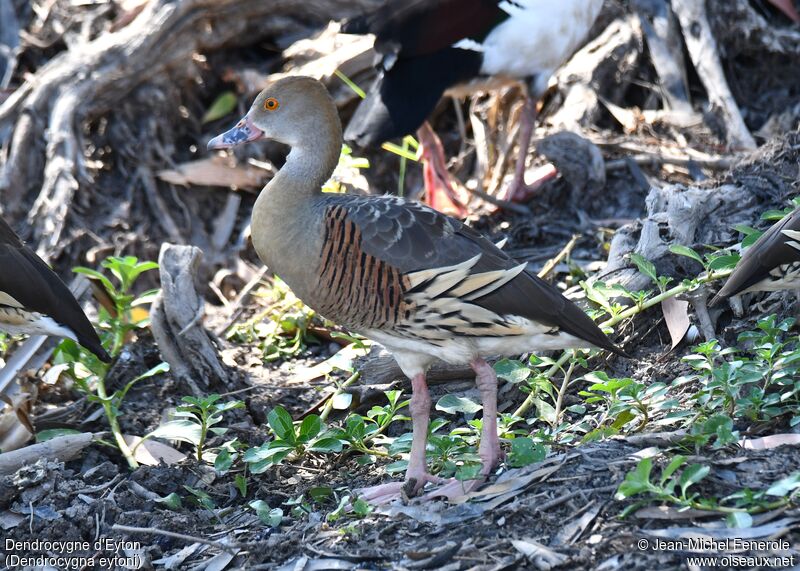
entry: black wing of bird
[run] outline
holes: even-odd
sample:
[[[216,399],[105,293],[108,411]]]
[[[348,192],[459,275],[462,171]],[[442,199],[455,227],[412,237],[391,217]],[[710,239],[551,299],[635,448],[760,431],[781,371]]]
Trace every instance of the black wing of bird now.
[[[498,23],[504,20],[508,15],[500,6],[500,0],[390,0],[371,13],[353,18],[343,24],[341,32],[355,34],[374,34],[376,38],[376,49],[383,54],[396,54],[400,59],[430,54],[447,48],[465,38],[471,38],[480,41]]]
[[[382,70],[350,121],[344,135],[345,139],[361,146],[370,146],[414,132],[429,116],[446,89],[477,76],[482,66],[482,53],[473,50],[454,48],[454,44],[464,39],[482,40],[496,24],[509,15],[499,7],[499,0],[419,0],[408,2],[390,1],[373,13],[350,20],[342,29],[348,33],[373,33],[376,37],[376,48],[383,57]]]
[[[785,234],[785,231],[800,231],[800,209],[797,209],[783,218],[765,232],[744,254],[724,286],[712,300],[710,304],[713,305],[722,300],[737,294],[756,284],[769,276],[770,271],[782,265],[800,261],[799,243]],[[795,246],[790,245],[793,241]]]
[[[27,310],[48,316],[61,325],[73,331],[79,343],[107,362],[111,360],[101,343],[97,333],[68,287],[30,248],[23,244],[17,235],[4,220],[0,217],[0,267],[4,269],[0,273],[0,292],[4,292],[20,303]]]

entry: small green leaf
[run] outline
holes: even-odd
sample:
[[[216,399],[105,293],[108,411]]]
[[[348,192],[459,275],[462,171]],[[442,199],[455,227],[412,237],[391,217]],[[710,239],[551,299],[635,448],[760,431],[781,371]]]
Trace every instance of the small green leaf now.
[[[343,392],[337,392],[332,398],[332,405],[333,409],[338,410],[347,410],[350,406],[352,402],[353,396],[351,393]]]
[[[661,486],[663,486],[673,473],[679,468],[686,462],[686,457],[682,455],[676,455],[668,465],[662,472],[660,483]]]
[[[179,510],[182,506],[182,502],[181,497],[176,493],[174,492],[162,498],[158,498],[156,501],[165,505],[168,509],[175,510]]]
[[[373,508],[369,503],[362,499],[358,497],[352,504],[353,513],[360,517],[364,517],[371,512]]]
[[[201,439],[201,426],[198,424],[189,420],[172,420],[158,427],[148,435],[149,437],[160,438],[171,440],[183,441],[198,446]]]
[[[214,467],[217,474],[222,475],[227,474],[233,464],[234,458],[230,451],[226,449],[221,449],[217,455],[214,462]]]
[[[712,270],[717,270],[717,271],[734,268],[740,259],[740,255],[721,255],[723,256],[718,256],[712,259],[709,264],[709,268]]]
[[[745,512],[733,512],[728,514],[726,518],[726,523],[729,528],[747,528],[752,527],[753,521],[752,516]]]
[[[702,258],[696,251],[689,247],[683,245],[677,244],[673,244],[669,246],[669,251],[675,254],[687,257],[697,261],[702,264],[703,262]]]
[[[268,413],[267,422],[279,439],[284,440],[288,442],[295,443],[295,435],[293,422],[291,417],[287,411],[282,407],[279,406]]]
[[[800,486],[800,472],[797,472],[789,476],[778,481],[768,488],[765,493],[771,496],[784,497],[788,495]]]
[[[247,478],[242,474],[236,474],[234,478],[234,484],[236,488],[239,492],[242,497],[246,497],[247,493]]]
[[[64,428],[56,428],[54,429],[48,429],[40,431],[36,433],[36,442],[45,442],[52,439],[57,437],[71,435],[80,434],[82,432],[74,429]]]
[[[624,426],[635,418],[635,415],[629,410],[624,410],[618,414],[614,420],[611,425],[615,430],[621,430]]]
[[[307,442],[316,437],[320,432],[322,428],[322,423],[320,417],[315,414],[311,414],[303,419],[298,430],[298,440],[301,442]]]
[[[392,474],[403,472],[407,470],[408,466],[408,461],[404,460],[399,460],[384,466],[384,469],[387,473]]]
[[[283,510],[279,508],[271,508],[267,503],[262,500],[254,500],[249,503],[250,507],[254,510],[259,518],[263,523],[272,527],[278,527],[282,521],[283,517]]]
[[[761,214],[761,219],[767,221],[776,221],[781,219],[787,214],[783,210],[771,209],[766,211]]]
[[[236,108],[237,102],[237,98],[236,94],[230,91],[227,91],[218,96],[203,116],[202,121],[203,124],[215,121],[229,114]]]
[[[705,478],[710,473],[710,467],[699,464],[692,464],[682,472],[679,481],[679,485],[682,491],[683,496],[685,497],[687,489]]]
[[[508,464],[512,467],[517,468],[543,461],[546,456],[546,449],[540,443],[534,443],[532,439],[527,437],[516,437],[511,442],[511,450],[508,459]]]
[[[442,397],[437,403],[435,409],[451,414],[458,412],[469,414],[474,414],[482,409],[482,406],[465,397],[459,397],[455,395],[449,394]]]
[[[353,440],[360,441],[365,436],[366,430],[365,420],[361,415],[353,414],[346,419],[346,435]]]
[[[627,474],[624,480],[619,486],[615,497],[620,500],[632,497],[632,496],[643,493],[652,489],[652,485],[650,482],[650,474],[652,470],[652,458],[644,458],[639,463],[635,469]]]
[[[481,462],[469,462],[463,464],[458,467],[454,476],[457,481],[463,481],[474,480],[479,478],[483,466]]]
[[[311,498],[313,500],[317,502],[321,502],[333,496],[333,489],[330,487],[315,487],[308,490],[308,494]]]
[[[498,378],[503,379],[514,384],[524,382],[530,376],[532,372],[528,367],[518,360],[503,359],[494,364],[494,368]]]
[[[325,437],[315,441],[309,446],[308,450],[315,452],[321,452],[325,453],[332,452],[341,452],[343,448],[343,443],[339,438]]]
[[[630,256],[631,261],[636,265],[640,272],[650,278],[653,282],[658,283],[658,278],[655,265],[647,259],[641,255],[633,252]]]

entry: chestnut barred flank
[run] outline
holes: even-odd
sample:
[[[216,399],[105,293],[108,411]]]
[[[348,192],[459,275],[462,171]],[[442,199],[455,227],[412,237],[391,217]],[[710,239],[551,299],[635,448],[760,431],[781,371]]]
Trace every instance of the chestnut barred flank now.
[[[388,328],[401,322],[401,316],[410,314],[411,309],[404,300],[404,294],[409,288],[409,281],[395,268],[378,258],[363,251],[361,231],[356,224],[347,218],[347,212],[343,207],[335,205],[328,208],[325,217],[324,247],[321,254],[319,271],[320,299],[316,305],[320,313],[327,316],[335,316],[338,322],[354,329]]]

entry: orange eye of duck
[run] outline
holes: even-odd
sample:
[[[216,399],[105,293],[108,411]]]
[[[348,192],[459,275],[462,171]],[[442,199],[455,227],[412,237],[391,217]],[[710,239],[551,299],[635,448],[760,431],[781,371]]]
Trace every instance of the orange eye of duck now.
[[[274,98],[269,98],[265,100],[264,104],[264,108],[267,110],[272,111],[276,110],[279,106],[279,102]]]

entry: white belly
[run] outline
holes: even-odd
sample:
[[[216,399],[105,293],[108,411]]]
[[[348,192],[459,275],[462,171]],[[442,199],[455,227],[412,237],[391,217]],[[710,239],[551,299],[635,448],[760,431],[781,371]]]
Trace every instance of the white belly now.
[[[528,77],[542,75],[549,77],[553,71],[562,65],[584,40],[601,9],[604,0],[516,0],[515,4],[501,1],[501,7],[510,14],[509,18],[490,33],[479,48],[485,54],[481,72],[488,75],[503,74],[519,77]]]
[[[550,328],[529,322],[527,334],[510,336],[490,337],[481,337],[456,335],[444,342],[434,344],[421,339],[414,339],[379,330],[370,330],[362,332],[365,336],[380,343],[393,355],[405,374],[410,377],[425,371],[433,361],[440,360],[450,364],[466,365],[479,358],[500,357],[515,357],[527,352],[592,347],[589,343],[570,334],[559,332],[555,334],[547,332]]]
[[[13,335],[19,334],[38,335],[50,335],[69,338],[77,341],[75,334],[69,329],[60,325],[51,318],[38,313],[30,312],[15,308],[7,307],[0,307],[0,330],[4,331]]]

